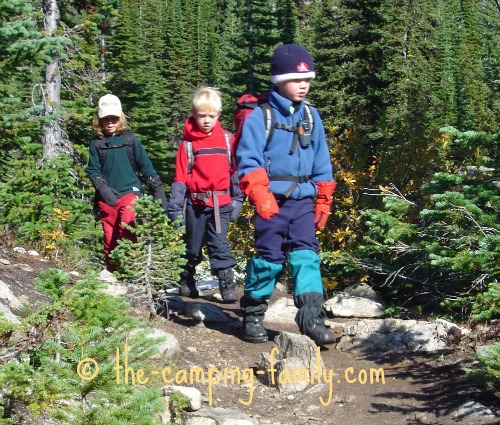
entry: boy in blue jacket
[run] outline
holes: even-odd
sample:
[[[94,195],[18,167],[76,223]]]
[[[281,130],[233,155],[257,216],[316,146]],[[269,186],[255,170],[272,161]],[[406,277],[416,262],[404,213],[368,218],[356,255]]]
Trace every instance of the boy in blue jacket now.
[[[274,85],[269,94],[268,101],[274,115],[275,126],[271,139],[267,140],[265,122],[261,108],[256,108],[245,121],[236,153],[241,189],[252,203],[256,211],[255,226],[255,245],[256,255],[251,258],[248,266],[244,294],[239,303],[243,311],[243,339],[249,342],[262,343],[268,340],[267,332],[262,323],[269,299],[280,276],[287,256],[292,270],[292,285],[295,305],[299,309],[295,320],[301,332],[309,337],[318,345],[334,343],[333,333],[325,327],[324,320],[326,316],[323,307],[323,290],[318,252],[319,244],[314,233],[325,225],[329,214],[336,183],[333,179],[332,168],[323,125],[317,110],[309,106],[310,114],[305,111],[305,96],[309,93],[311,79],[316,77],[312,58],[306,49],[295,44],[280,45],[273,54],[271,61],[271,81]]]

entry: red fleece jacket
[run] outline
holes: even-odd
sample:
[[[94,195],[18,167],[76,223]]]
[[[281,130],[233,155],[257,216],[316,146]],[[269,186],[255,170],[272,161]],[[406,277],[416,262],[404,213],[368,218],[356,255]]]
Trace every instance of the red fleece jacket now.
[[[228,193],[218,195],[219,206],[226,205],[231,203],[231,197],[229,193],[230,183],[230,175],[235,171],[230,167],[227,154],[227,146],[223,128],[218,120],[210,135],[205,134],[199,130],[192,116],[186,120],[184,127],[184,140],[191,141],[193,149],[194,161],[190,172],[188,172],[188,157],[184,141],[180,144],[177,155],[176,162],[176,170],[174,182],[181,182],[186,184],[187,190],[191,193],[202,193],[218,191],[227,191]],[[206,203],[198,199],[193,199],[193,204],[203,205],[213,207],[213,198],[209,197]],[[231,141],[232,158],[234,158],[234,136],[229,132]],[[223,150],[219,153],[209,152],[215,147]],[[202,149],[206,154],[195,154]]]

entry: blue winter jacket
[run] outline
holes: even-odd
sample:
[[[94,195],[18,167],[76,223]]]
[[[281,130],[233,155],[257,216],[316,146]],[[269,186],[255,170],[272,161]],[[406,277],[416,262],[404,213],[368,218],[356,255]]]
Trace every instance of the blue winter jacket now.
[[[293,199],[302,199],[316,196],[317,192],[315,182],[333,182],[333,175],[328,146],[326,140],[324,128],[317,110],[311,106],[311,111],[314,120],[311,143],[307,148],[302,148],[299,143],[292,154],[291,150],[294,137],[293,132],[282,129],[275,128],[270,141],[266,142],[266,132],[264,118],[261,108],[256,108],[246,119],[243,127],[242,134],[237,147],[236,155],[238,163],[238,172],[240,180],[246,175],[259,168],[264,168],[270,177],[275,176],[299,176],[309,180],[298,184],[289,197]],[[293,115],[289,112],[293,102],[283,97],[274,88],[270,91],[268,102],[273,108],[275,122],[284,124],[297,126],[300,118],[304,118],[304,101],[295,110]],[[279,196],[284,194],[294,182],[288,181],[270,181],[269,188],[272,193]]]

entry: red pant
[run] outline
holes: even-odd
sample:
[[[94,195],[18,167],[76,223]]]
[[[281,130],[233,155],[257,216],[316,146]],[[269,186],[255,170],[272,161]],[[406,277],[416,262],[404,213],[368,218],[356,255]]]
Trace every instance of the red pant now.
[[[135,223],[135,212],[128,207],[133,207],[132,201],[138,197],[134,194],[128,194],[118,199],[117,206],[111,206],[102,201],[98,201],[99,211],[104,233],[103,237],[104,241],[104,246],[103,250],[105,255],[106,266],[108,270],[112,272],[116,269],[116,265],[110,263],[109,255],[117,245],[118,240],[125,238],[135,242],[136,238],[132,233],[123,226],[123,223],[133,226]]]

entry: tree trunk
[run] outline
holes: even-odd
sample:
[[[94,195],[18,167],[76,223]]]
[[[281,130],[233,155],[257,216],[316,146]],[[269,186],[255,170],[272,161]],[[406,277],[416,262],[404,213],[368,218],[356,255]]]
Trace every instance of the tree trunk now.
[[[45,79],[45,94],[43,98],[44,116],[49,117],[47,123],[43,126],[44,134],[42,137],[43,153],[43,159],[47,159],[55,156],[64,151],[71,154],[70,145],[60,126],[60,118],[56,116],[60,108],[60,98],[61,80],[59,62],[59,58],[52,63],[48,64],[46,68]],[[50,37],[56,29],[58,25],[60,17],[57,0],[44,0],[45,14],[45,30]]]

